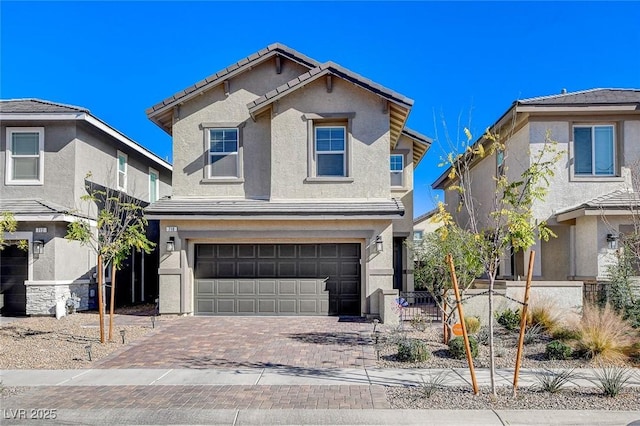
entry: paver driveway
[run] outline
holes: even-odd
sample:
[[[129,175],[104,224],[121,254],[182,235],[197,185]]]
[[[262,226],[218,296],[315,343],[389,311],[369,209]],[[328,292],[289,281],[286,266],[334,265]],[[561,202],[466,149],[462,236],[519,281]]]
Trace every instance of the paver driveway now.
[[[217,368],[283,368],[302,369],[325,368],[361,368],[375,366],[375,352],[370,340],[373,325],[357,318],[321,317],[183,317],[165,324],[154,333],[140,340],[129,348],[105,358],[97,364],[96,368]]]

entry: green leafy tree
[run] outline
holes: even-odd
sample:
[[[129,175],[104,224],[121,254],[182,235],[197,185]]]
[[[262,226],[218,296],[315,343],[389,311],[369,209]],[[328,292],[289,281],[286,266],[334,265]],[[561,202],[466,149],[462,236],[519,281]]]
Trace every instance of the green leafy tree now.
[[[4,249],[7,244],[5,240],[4,236],[5,232],[11,234],[17,231],[17,222],[14,216],[11,212],[0,212],[0,250]],[[19,240],[18,243],[18,247],[23,250],[28,250],[28,244],[26,240]]]
[[[143,214],[143,208],[138,200],[131,196],[115,190],[101,186],[89,181],[91,174],[89,173],[85,180],[85,188],[87,193],[80,198],[86,205],[86,217],[91,217],[91,212],[97,208],[97,218],[93,227],[90,220],[80,218],[68,225],[66,239],[75,240],[86,246],[90,247],[96,254],[98,259],[98,298],[100,322],[100,342],[105,343],[104,330],[104,308],[103,304],[104,296],[104,266],[111,266],[112,272],[109,335],[108,340],[112,340],[116,271],[121,268],[125,259],[134,251],[142,251],[149,253],[154,250],[155,244],[148,239],[145,232],[148,223]]]
[[[555,236],[545,221],[537,221],[534,216],[533,207],[535,202],[544,200],[556,165],[564,153],[559,150],[547,131],[543,144],[534,152],[529,152],[527,163],[519,175],[510,179],[507,158],[508,151],[505,142],[510,134],[503,135],[488,129],[480,140],[473,144],[471,132],[465,127],[466,140],[454,146],[462,148],[449,153],[442,165],[449,167],[448,179],[453,183],[446,189],[458,194],[458,204],[448,208],[457,210],[459,219],[464,217],[465,223],[455,222],[449,212],[443,209],[435,217],[447,226],[459,225],[475,235],[479,242],[477,255],[483,266],[483,272],[489,282],[488,304],[489,308],[489,318],[494,318],[494,288],[501,258],[511,250],[515,252],[528,249],[535,244],[537,240],[545,241]],[[472,169],[479,160],[492,155],[498,156],[501,160],[494,177],[495,188],[491,202],[482,204],[476,197]],[[496,397],[494,334],[493,321],[489,321],[490,370],[491,390]]]
[[[412,247],[415,258],[414,276],[416,290],[427,290],[434,300],[446,319],[445,323],[451,336],[456,317],[453,314],[456,307],[452,300],[448,291],[453,287],[446,257],[448,253],[452,255],[462,295],[472,285],[473,281],[484,272],[483,264],[477,254],[479,250],[479,241],[477,236],[459,227],[448,225],[439,228],[432,233],[426,234],[422,241]],[[444,209],[444,205],[440,205],[438,209]]]

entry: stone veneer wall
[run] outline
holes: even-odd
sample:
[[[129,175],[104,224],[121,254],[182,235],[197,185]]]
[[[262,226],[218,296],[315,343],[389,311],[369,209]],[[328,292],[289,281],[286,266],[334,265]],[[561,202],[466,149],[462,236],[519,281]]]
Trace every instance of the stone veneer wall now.
[[[27,285],[26,300],[27,298],[26,315],[55,315],[56,311],[56,301],[63,300],[66,302],[73,294],[80,298],[80,305],[78,310],[89,310],[89,294],[90,282],[75,282],[68,284],[37,284],[31,283]]]

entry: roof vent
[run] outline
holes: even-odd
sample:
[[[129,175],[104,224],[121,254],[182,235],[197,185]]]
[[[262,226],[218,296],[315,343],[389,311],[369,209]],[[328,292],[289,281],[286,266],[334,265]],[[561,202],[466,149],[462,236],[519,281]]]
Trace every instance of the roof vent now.
[[[561,90],[561,94],[565,94],[567,93],[567,89],[566,88],[562,88]]]

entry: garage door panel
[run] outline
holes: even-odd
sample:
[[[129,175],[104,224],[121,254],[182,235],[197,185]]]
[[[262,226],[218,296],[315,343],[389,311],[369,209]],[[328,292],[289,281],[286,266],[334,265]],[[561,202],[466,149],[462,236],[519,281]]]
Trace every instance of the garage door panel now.
[[[244,315],[251,314],[255,314],[256,310],[256,301],[253,299],[238,299],[237,302],[237,313],[240,314]]]
[[[254,281],[248,281],[242,280],[244,281],[238,281],[238,285],[237,287],[238,291],[238,295],[251,295],[255,296],[256,294],[256,282]]]
[[[235,313],[235,300],[233,299],[221,299],[219,298],[215,300],[216,304],[216,308],[215,313],[224,314],[231,314]]]
[[[258,276],[261,277],[272,277],[276,276],[276,263],[274,262],[259,262],[258,265]]]
[[[216,276],[221,277],[235,277],[236,275],[236,263],[234,262],[218,262],[217,265],[217,271]]]
[[[319,301],[313,300],[300,300],[299,303],[299,313],[308,315],[317,313],[319,309],[318,302]]]
[[[217,283],[217,290],[216,294],[219,295],[229,295],[233,296],[236,295],[236,281],[234,280],[218,280]]]
[[[340,267],[340,275],[343,277],[355,277],[359,276],[360,269],[360,265],[359,262],[341,262]]]
[[[261,295],[276,295],[276,282],[274,281],[259,280],[258,283],[258,294]]]
[[[215,281],[211,280],[197,280],[196,283],[196,289],[197,295],[214,295],[215,293]]]
[[[311,295],[320,293],[319,282],[318,280],[299,280],[299,293],[302,295]]]
[[[214,305],[214,300],[212,299],[198,299],[197,304],[197,313],[213,313],[215,312]]]
[[[254,277],[256,276],[256,272],[255,263],[253,262],[238,262],[237,265],[237,276],[242,277]]]
[[[296,295],[296,281],[294,280],[281,280],[279,281],[278,282],[278,294],[281,295]]]
[[[227,244],[223,245],[196,245],[196,313],[206,315],[299,315],[360,314],[360,244]]]
[[[295,300],[280,299],[279,301],[278,299],[278,313],[286,315],[293,315],[297,313],[296,310],[297,301]]]

